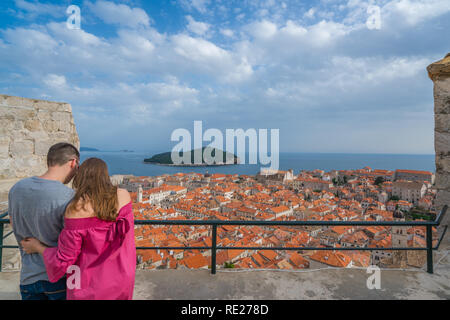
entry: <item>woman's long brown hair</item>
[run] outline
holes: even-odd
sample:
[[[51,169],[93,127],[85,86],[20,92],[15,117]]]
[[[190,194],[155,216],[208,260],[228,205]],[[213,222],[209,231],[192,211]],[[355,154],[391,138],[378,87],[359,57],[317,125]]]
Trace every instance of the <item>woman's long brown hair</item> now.
[[[102,220],[115,221],[118,214],[118,210],[117,187],[111,183],[106,163],[102,160],[97,158],[89,158],[82,163],[77,172],[74,178],[72,185],[75,191],[75,195],[73,199],[70,203],[67,208],[68,211],[77,211],[81,205],[84,210],[86,210],[86,204],[90,203],[97,217]]]

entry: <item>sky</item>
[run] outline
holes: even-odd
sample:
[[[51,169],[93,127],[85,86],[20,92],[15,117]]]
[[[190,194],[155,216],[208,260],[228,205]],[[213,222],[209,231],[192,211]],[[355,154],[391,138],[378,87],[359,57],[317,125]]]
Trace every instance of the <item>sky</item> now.
[[[216,128],[225,133],[225,129],[279,129],[280,152],[381,153],[434,154],[433,86],[426,73],[427,65],[444,57],[450,50],[450,0],[260,0],[190,0],[166,1],[122,0],[57,1],[1,0],[0,5],[0,93],[70,103],[82,146],[106,150],[169,151],[176,143],[169,139],[174,129],[185,128],[192,132],[195,120],[203,120],[203,129]],[[70,15],[65,12],[69,5],[79,5],[81,17],[80,30],[68,29],[66,22]],[[375,5],[380,8],[379,24],[374,27],[367,22]]]

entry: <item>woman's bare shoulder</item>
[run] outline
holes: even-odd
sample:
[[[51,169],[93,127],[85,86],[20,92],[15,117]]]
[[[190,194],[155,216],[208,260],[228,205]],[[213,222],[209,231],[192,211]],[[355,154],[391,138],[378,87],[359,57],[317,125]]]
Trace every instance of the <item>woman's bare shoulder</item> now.
[[[71,210],[66,210],[65,214],[65,218],[72,219],[83,218],[87,218],[96,216],[94,211],[90,203],[86,203],[84,206],[80,203],[79,203]]]
[[[127,204],[131,201],[131,197],[129,193],[126,189],[118,188],[117,187],[117,191],[119,208]]]

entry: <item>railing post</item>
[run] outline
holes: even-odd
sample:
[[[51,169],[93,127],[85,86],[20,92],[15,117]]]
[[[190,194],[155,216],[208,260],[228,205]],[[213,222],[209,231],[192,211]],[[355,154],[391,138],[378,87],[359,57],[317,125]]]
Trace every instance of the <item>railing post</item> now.
[[[431,274],[433,274],[433,258],[432,239],[432,227],[431,225],[427,225],[426,228],[426,236],[427,256],[427,272]]]
[[[3,240],[4,228],[4,224],[2,223],[0,223],[0,272],[2,272],[2,263],[3,247]]]
[[[216,238],[217,228],[217,224],[213,224],[212,227],[212,243],[211,262],[211,274],[216,274]]]

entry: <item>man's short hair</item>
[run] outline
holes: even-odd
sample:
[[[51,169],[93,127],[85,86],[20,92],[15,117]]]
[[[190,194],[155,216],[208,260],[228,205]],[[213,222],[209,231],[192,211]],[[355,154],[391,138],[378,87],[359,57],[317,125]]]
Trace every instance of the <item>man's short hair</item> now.
[[[58,143],[50,147],[47,156],[47,163],[48,167],[58,166],[62,166],[69,161],[75,158],[80,159],[80,154],[76,147],[69,143],[61,142],[63,143]]]

